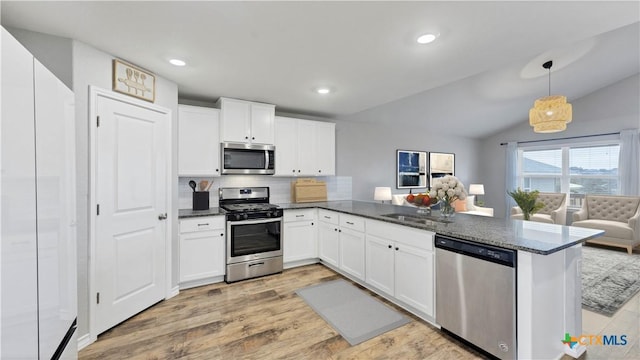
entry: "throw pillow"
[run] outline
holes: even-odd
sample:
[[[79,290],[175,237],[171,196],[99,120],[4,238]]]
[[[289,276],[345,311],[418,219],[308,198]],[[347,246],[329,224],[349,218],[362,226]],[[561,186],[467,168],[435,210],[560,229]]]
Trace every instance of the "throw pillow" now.
[[[455,211],[458,212],[463,212],[467,211],[467,207],[466,200],[456,200],[454,203]]]

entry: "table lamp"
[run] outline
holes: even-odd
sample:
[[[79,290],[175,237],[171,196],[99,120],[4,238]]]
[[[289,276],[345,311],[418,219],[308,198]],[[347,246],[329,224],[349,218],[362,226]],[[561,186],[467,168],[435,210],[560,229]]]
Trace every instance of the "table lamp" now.
[[[374,200],[378,200],[382,201],[383,204],[385,200],[392,200],[391,188],[389,187],[375,187],[374,196]]]
[[[478,196],[480,195],[484,195],[485,193],[483,184],[470,184],[469,189],[469,195],[476,195],[475,198],[475,205],[482,206],[484,205],[484,202],[479,200]]]

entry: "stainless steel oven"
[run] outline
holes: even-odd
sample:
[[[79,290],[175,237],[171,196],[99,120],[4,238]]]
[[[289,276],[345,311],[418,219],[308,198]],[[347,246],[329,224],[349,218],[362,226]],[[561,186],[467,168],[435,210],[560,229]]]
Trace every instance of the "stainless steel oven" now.
[[[268,203],[269,199],[269,187],[259,188],[220,188],[220,205],[227,213],[227,239],[226,250],[227,264],[225,280],[231,282],[281,272],[283,268],[282,223],[282,209]]]

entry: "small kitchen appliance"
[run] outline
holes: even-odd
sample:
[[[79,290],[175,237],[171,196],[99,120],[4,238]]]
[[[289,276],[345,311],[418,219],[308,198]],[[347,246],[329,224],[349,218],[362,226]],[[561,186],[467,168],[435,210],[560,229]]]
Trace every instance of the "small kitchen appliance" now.
[[[219,206],[226,211],[226,224],[227,236],[226,256],[227,264],[225,281],[229,283],[250,278],[282,272],[283,268],[283,252],[281,231],[283,210],[277,206],[269,203],[269,187],[245,187],[243,188],[219,188]]]

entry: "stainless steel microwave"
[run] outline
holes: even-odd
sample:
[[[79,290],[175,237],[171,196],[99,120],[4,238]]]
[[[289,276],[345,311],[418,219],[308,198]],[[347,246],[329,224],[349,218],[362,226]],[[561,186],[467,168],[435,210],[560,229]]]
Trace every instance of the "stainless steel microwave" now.
[[[271,145],[260,145],[233,143],[223,142],[221,144],[222,170],[221,174],[249,174],[270,175],[275,173],[275,146]]]

